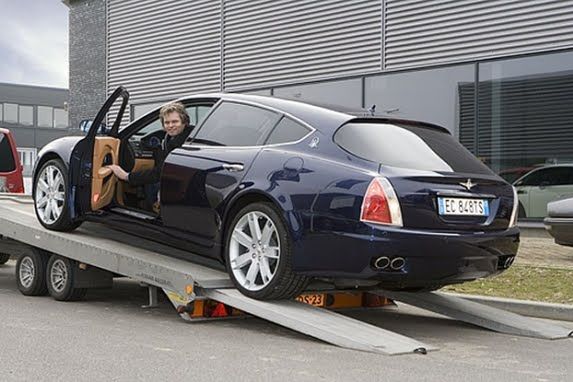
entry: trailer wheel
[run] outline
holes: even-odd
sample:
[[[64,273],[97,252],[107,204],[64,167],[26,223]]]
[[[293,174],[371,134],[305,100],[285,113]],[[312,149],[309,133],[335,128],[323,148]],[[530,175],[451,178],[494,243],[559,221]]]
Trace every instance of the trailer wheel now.
[[[46,266],[48,259],[48,255],[33,247],[30,251],[20,256],[16,264],[16,273],[17,287],[22,294],[29,296],[39,296],[47,294],[47,288],[45,276],[46,272]]]
[[[0,253],[0,265],[5,264],[10,258],[10,254],[8,254]]]
[[[73,287],[76,269],[76,263],[66,258],[56,255],[52,255],[48,261],[46,273],[47,285],[48,292],[55,300],[62,301],[75,301],[81,299],[85,296],[87,289]]]
[[[298,296],[308,283],[309,279],[307,277],[295,274],[292,270],[292,264],[291,239],[286,225],[278,208],[269,203],[258,202],[249,205],[242,209],[232,220],[227,231],[225,254],[226,267],[231,279],[239,291],[249,297],[261,300],[280,299],[288,299]]]

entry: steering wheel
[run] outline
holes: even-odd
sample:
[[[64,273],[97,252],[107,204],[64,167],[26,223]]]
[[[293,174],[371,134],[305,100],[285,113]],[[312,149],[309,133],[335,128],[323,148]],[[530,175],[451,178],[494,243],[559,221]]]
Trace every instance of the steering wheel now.
[[[145,150],[152,151],[159,149],[161,147],[161,143],[164,138],[166,134],[164,130],[157,130],[147,134],[140,139],[140,147]]]

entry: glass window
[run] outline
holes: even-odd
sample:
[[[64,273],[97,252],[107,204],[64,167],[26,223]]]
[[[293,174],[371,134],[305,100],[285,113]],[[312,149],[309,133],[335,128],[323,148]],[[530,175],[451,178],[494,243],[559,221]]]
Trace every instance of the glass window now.
[[[279,123],[272,132],[267,140],[266,144],[276,144],[280,143],[293,142],[298,140],[302,138],[307,135],[310,131],[308,128],[286,117],[281,119]]]
[[[252,146],[261,145],[266,139],[268,134],[280,117],[277,113],[256,107],[237,103],[225,102],[220,105],[206,121],[194,138],[197,143],[230,146]]]
[[[52,107],[42,106],[38,106],[37,109],[38,118],[37,125],[40,127],[53,127],[53,109]]]
[[[26,106],[20,105],[19,108],[19,124],[27,126],[32,126],[33,124],[33,106]]]
[[[470,173],[475,174],[492,174],[492,172],[457,141],[454,137],[447,133],[436,129],[413,125],[374,123],[348,123],[340,128],[335,134],[334,141],[344,149],[362,158],[387,166],[433,171]]]
[[[350,80],[344,80],[283,87],[278,87],[274,89],[274,96],[278,97],[328,105],[338,105],[358,109],[362,108],[362,87],[360,79],[352,79]]]
[[[54,126],[57,128],[67,128],[68,126],[68,113],[65,109],[54,108]]]
[[[569,185],[573,184],[573,167],[565,166],[561,167],[551,167],[535,171],[517,184],[520,186],[548,186]]]
[[[14,171],[16,167],[10,143],[7,137],[2,133],[0,133],[0,172],[10,172]]]
[[[376,104],[376,112],[399,118],[430,122],[446,128],[466,146],[470,151],[474,152],[475,131],[474,124],[475,65],[462,65],[428,70],[421,70],[367,77],[365,81],[365,104],[367,109]]]
[[[4,121],[3,120],[3,110],[4,106],[1,102],[0,105],[0,122]]]
[[[18,123],[18,106],[17,104],[5,103],[4,106],[4,121],[8,123]]]

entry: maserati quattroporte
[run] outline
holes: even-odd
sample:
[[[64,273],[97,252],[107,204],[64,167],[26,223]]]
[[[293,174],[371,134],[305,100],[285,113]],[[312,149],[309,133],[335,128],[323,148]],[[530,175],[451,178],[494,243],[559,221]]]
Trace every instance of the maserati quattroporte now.
[[[119,87],[104,104],[85,137],[65,137],[49,143],[41,152],[34,171],[33,192],[38,220],[48,229],[70,231],[87,219],[121,225],[121,229],[222,262],[240,292],[258,299],[290,298],[300,293],[312,278],[343,287],[355,286],[404,290],[429,290],[498,273],[510,266],[518,249],[519,233],[516,226],[517,198],[514,189],[466,150],[446,129],[429,123],[392,118],[364,111],[351,111],[268,97],[232,94],[193,95],[181,99],[195,127],[184,144],[170,153],[162,164],[158,199],[154,208],[144,207],[145,191],[117,179],[106,165],[118,164],[128,171],[153,168],[152,143],[164,138],[158,108],[119,129],[130,94]],[[115,121],[102,128],[104,119],[115,101],[121,102]]]

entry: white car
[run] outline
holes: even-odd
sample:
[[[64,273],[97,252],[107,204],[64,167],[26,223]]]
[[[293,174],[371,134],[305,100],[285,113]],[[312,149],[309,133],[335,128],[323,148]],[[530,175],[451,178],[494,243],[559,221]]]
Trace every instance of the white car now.
[[[513,184],[516,188],[520,204],[519,213],[519,218],[542,218],[547,216],[547,204],[553,201],[573,197],[573,164],[563,165],[552,165],[534,169],[517,180]]]

